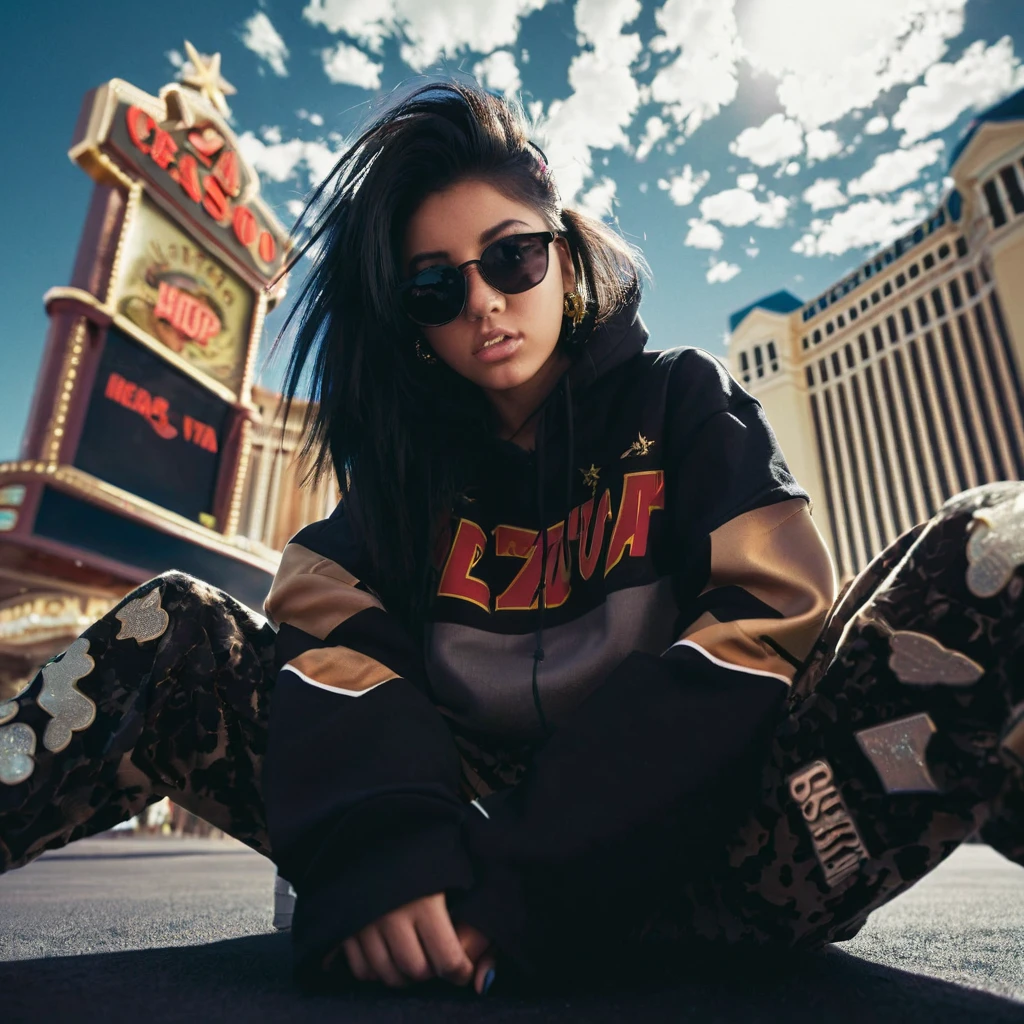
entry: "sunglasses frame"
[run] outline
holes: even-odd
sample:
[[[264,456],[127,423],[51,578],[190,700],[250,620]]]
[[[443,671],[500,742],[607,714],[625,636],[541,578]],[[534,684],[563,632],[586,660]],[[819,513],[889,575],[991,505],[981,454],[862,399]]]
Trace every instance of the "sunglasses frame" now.
[[[536,232],[518,232],[498,238],[491,242],[482,250],[480,258],[469,260],[457,266],[449,264],[436,264],[425,268],[399,284],[398,289],[401,298],[414,287],[418,276],[427,271],[441,269],[449,269],[458,272],[461,277],[463,290],[462,301],[458,311],[449,319],[436,323],[423,323],[417,320],[402,306],[406,316],[419,326],[438,327],[453,322],[463,313],[468,297],[468,288],[464,271],[470,266],[477,265],[481,276],[491,287],[505,294],[522,294],[539,285],[547,275],[550,268],[550,245],[558,235],[551,231],[538,231]],[[489,278],[484,268],[483,258],[489,249],[504,242],[518,238],[543,239],[548,262],[543,277],[535,283],[517,292],[509,292],[502,289]]]

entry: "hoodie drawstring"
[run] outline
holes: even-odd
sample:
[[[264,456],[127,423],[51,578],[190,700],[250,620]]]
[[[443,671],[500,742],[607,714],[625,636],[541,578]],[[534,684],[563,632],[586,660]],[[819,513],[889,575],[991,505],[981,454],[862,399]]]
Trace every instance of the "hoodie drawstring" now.
[[[533,700],[544,735],[551,735],[543,709],[539,691],[538,676],[539,663],[545,659],[543,643],[548,557],[548,532],[546,524],[545,489],[544,430],[546,414],[545,409],[541,414],[537,430],[536,458],[537,474],[537,511],[540,525],[538,539],[541,545],[541,574],[535,597],[538,602],[538,615],[533,658],[532,687]],[[564,382],[564,390],[567,436],[565,484],[565,511],[562,536],[557,556],[560,562],[559,569],[571,574],[571,548],[569,542],[569,521],[572,508],[573,469],[575,456],[574,416],[571,387],[567,376]]]

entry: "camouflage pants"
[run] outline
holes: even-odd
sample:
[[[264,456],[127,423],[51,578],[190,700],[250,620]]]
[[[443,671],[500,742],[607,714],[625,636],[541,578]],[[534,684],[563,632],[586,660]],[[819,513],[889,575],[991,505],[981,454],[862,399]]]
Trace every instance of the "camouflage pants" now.
[[[812,947],[853,936],[871,911],[915,883],[975,831],[1017,862],[1024,863],[1024,601],[1024,484],[998,484],[963,493],[887,549],[856,579],[834,609],[777,725],[755,809],[706,872],[658,890],[656,909],[644,913],[628,938],[643,945],[684,942]],[[268,851],[260,778],[274,674],[274,633],[257,615],[200,581],[172,572],[141,586],[42,671],[19,697],[0,706],[0,871],[16,868],[44,851],[113,826],[164,794],[264,854]]]

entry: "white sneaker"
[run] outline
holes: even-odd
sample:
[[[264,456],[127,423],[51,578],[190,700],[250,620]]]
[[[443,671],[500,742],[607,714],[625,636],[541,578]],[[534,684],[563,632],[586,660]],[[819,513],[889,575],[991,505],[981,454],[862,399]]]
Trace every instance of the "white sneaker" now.
[[[274,894],[274,908],[273,927],[278,930],[291,930],[296,894],[290,883],[278,874],[275,879]]]

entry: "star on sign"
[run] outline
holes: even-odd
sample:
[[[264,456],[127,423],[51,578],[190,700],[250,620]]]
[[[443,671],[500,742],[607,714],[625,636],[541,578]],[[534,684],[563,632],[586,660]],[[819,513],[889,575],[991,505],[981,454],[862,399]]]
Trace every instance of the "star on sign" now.
[[[218,112],[227,117],[231,113],[224,96],[236,94],[236,89],[220,75],[221,53],[206,57],[200,54],[190,42],[186,40],[184,46],[189,59],[190,72],[182,76],[182,83],[199,92]]]

